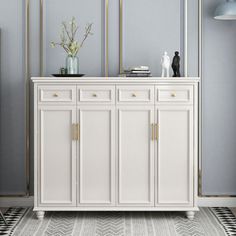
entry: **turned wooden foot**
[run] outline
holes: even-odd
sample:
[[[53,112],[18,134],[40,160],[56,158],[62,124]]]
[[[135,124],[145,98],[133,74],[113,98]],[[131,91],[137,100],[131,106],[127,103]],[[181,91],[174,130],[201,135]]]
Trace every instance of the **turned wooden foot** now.
[[[187,210],[186,215],[189,220],[193,220],[195,215],[195,212],[193,211],[188,211]]]
[[[38,219],[39,220],[43,220],[45,213],[45,211],[38,211],[37,210],[36,215]]]

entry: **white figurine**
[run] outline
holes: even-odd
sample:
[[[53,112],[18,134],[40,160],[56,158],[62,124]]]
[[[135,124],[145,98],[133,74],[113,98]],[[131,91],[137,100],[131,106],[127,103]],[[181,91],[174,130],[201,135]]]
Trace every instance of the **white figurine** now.
[[[163,54],[161,61],[162,71],[162,77],[165,77],[165,70],[167,75],[166,77],[169,77],[170,65],[170,58],[167,53],[168,52],[164,52],[164,56]]]

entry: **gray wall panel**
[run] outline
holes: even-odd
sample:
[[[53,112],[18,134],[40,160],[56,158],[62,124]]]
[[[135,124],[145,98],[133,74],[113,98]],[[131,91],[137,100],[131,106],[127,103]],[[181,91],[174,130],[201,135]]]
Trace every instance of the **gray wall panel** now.
[[[203,6],[204,10],[203,15],[203,164],[203,193],[208,195],[223,194],[236,195],[236,124],[235,120],[236,114],[236,105],[235,107],[236,95],[235,91],[236,85],[236,46],[235,42],[236,34],[236,21],[217,21],[213,19],[214,10],[221,0],[206,0]]]
[[[0,4],[0,17],[1,39],[1,67],[0,82],[1,86],[0,95],[0,106],[1,118],[0,127],[1,131],[0,142],[0,194],[24,194],[26,190],[25,169],[25,136],[24,138],[25,131],[24,114],[25,110],[24,101],[24,34],[23,22],[24,18],[24,0],[2,0]]]

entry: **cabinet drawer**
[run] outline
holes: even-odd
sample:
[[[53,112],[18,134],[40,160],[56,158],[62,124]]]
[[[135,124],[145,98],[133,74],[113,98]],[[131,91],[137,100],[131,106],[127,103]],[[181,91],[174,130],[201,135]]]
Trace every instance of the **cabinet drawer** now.
[[[191,86],[180,86],[176,85],[174,86],[158,86],[156,87],[157,95],[157,102],[176,102],[192,103],[193,101],[193,87]]]
[[[51,102],[55,103],[59,102],[66,103],[75,103],[76,99],[76,86],[67,86],[61,85],[63,86],[40,86],[38,90],[39,92],[39,103],[47,103]]]
[[[154,103],[154,87],[152,86],[118,86],[117,89],[117,102],[120,103],[150,103],[150,104]]]
[[[84,86],[78,88],[78,102],[81,103],[106,103],[113,104],[115,101],[115,86],[96,86],[98,87],[92,86]]]

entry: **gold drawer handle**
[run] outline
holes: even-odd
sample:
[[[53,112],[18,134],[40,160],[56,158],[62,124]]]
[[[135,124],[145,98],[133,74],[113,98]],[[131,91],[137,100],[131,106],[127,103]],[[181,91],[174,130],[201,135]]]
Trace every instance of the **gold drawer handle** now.
[[[53,97],[58,97],[59,96],[56,92],[55,94],[54,92]]]
[[[176,97],[176,93],[174,91],[172,94],[171,92],[171,97],[174,97],[172,98]]]
[[[132,97],[136,97],[138,96],[134,93],[133,92]]]
[[[92,94],[93,97],[97,97],[97,94],[93,93],[95,94]]]

